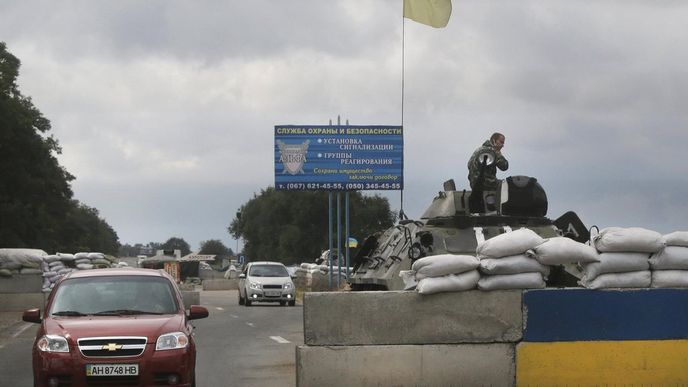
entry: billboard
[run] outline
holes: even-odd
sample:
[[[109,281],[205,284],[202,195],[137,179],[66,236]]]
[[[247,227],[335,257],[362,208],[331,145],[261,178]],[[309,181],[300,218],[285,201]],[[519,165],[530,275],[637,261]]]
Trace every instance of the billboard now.
[[[399,126],[322,126],[300,125],[275,126],[274,134],[275,188],[279,190],[318,190],[337,191],[360,190],[403,190],[403,128]]]

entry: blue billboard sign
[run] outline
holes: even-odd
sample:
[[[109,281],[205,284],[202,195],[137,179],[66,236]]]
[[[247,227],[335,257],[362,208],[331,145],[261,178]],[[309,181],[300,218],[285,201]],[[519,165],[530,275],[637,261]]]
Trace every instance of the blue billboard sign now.
[[[284,125],[275,127],[274,159],[275,163],[275,188],[279,190],[321,190],[336,191],[359,190],[403,190],[403,128],[399,126],[330,126]]]

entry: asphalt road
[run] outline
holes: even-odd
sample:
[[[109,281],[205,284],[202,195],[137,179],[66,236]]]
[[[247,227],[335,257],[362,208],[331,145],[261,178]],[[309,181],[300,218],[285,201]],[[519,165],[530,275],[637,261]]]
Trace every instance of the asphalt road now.
[[[301,305],[293,307],[282,307],[277,304],[255,304],[251,307],[239,306],[237,300],[237,291],[201,291],[201,303],[208,308],[210,315],[207,319],[194,321],[197,350],[197,387],[221,387],[246,386],[277,387],[295,385],[295,346],[303,344],[303,313]],[[31,351],[37,325],[19,322],[0,332],[0,386],[32,386]]]

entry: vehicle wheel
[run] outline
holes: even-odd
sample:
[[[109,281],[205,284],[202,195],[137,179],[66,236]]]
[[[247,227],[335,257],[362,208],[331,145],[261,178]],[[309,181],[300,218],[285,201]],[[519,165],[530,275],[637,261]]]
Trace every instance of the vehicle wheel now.
[[[280,301],[280,306],[285,306],[286,305],[286,301]]]
[[[244,305],[248,307],[250,307],[252,305],[252,301],[247,298],[246,300],[245,298],[245,303]]]
[[[190,380],[192,380],[191,387],[196,387],[195,371],[192,375],[192,379]]]
[[[295,304],[295,300],[291,300],[293,301],[289,301],[289,306],[295,306],[296,302]]]
[[[243,297],[242,298],[241,293],[239,290],[239,297],[238,304],[240,305],[244,305],[245,301]]]

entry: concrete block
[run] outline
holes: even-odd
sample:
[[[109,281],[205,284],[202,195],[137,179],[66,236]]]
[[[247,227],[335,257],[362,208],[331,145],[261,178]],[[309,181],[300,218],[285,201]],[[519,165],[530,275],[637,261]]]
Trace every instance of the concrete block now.
[[[420,345],[364,346],[296,346],[296,387],[325,386],[331,387],[366,386],[501,386],[513,386],[515,382],[515,344],[497,344]]]
[[[44,309],[45,303],[48,293],[37,292],[39,293],[26,293],[22,294],[14,293],[4,293],[0,294],[0,311],[22,311],[33,308],[37,308]]]
[[[238,289],[238,280],[218,279],[207,279],[202,281],[203,290],[233,290]]]
[[[196,291],[182,291],[182,296],[185,309],[189,309],[191,305],[200,305],[200,292]]]
[[[16,274],[11,277],[0,277],[0,294],[5,293],[36,293],[41,292],[43,282],[43,278],[41,274]]]
[[[577,289],[542,289],[525,291],[523,299],[525,323],[524,340],[531,342],[610,340],[651,340],[688,339],[688,289],[615,289],[599,290]]]
[[[472,343],[516,342],[522,338],[522,292],[517,290],[484,292],[478,291],[441,293],[432,295],[421,295],[415,292],[403,291],[379,292],[329,292],[304,294],[304,343],[308,345],[376,345],[399,344],[449,344]]]
[[[224,272],[220,272],[215,270],[200,269],[199,272],[199,276],[202,280],[213,279],[224,279]]]
[[[517,385],[521,387],[552,386],[682,386],[688,385],[688,340],[660,340],[634,341],[591,341],[532,343],[522,343],[517,345]]]

